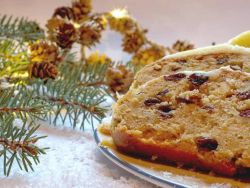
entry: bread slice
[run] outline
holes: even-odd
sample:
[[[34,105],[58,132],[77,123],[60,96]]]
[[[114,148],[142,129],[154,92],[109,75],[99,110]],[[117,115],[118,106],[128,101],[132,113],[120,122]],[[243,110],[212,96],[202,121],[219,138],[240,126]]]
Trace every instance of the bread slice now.
[[[206,170],[210,170],[222,175],[229,176],[235,176],[249,173],[250,165],[250,74],[234,70],[228,67],[207,72],[203,71],[185,71],[159,77],[152,80],[137,88],[133,88],[121,98],[117,102],[114,106],[111,127],[111,131],[114,142],[121,151],[145,156],[160,160],[180,163],[197,167]]]
[[[132,86],[135,88],[150,80],[160,76],[184,70],[204,70],[206,71],[216,69],[221,67],[230,65],[232,68],[242,70],[250,73],[250,48],[246,48],[229,44],[220,44],[222,45],[211,46],[183,52],[178,53],[171,55],[169,55],[155,63],[152,63],[146,66],[140,71],[136,74],[135,80]]]

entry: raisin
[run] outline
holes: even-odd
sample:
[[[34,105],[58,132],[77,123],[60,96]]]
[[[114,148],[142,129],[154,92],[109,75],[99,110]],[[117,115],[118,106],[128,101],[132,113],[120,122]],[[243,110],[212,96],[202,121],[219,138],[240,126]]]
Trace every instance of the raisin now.
[[[200,86],[201,85],[207,81],[208,81],[209,77],[205,75],[194,73],[195,74],[191,74],[188,79],[189,79],[189,80],[192,84],[196,86]]]
[[[163,96],[169,92],[169,91],[170,90],[166,89],[162,91],[161,91],[156,95],[158,96]]]
[[[214,107],[210,105],[206,105],[201,107],[203,108],[201,109],[204,109],[208,111],[210,113],[214,112]]]
[[[164,79],[167,81],[178,81],[186,77],[186,75],[182,73],[176,73],[178,74],[173,74],[168,76],[164,76]]]
[[[217,64],[223,64],[227,62],[228,62],[228,57],[219,57],[217,60]]]
[[[238,93],[237,96],[239,99],[244,100],[250,99],[250,90],[247,91]]]
[[[177,97],[176,99],[177,103],[182,103],[189,104],[193,104],[193,101],[189,100],[191,99],[186,99],[181,97]]]
[[[162,102],[160,99],[156,98],[148,98],[150,99],[146,99],[144,102],[145,105],[147,106],[151,106]]]
[[[158,111],[159,110],[163,112],[167,113],[171,111],[172,111],[172,110],[169,105],[162,105],[158,107]]]
[[[205,137],[198,137],[196,140],[196,144],[199,150],[209,151],[216,150],[218,146],[218,142],[214,139]]]
[[[202,105],[201,97],[197,96],[192,96],[188,99],[186,99],[181,97],[177,97],[176,99],[177,103],[194,104],[195,104],[199,106],[203,106]]]
[[[165,118],[169,118],[173,117],[173,114],[169,113],[173,110],[172,109],[169,105],[162,105],[158,107],[159,112],[161,116]]]
[[[250,109],[245,109],[247,110],[241,110],[240,112],[240,116],[243,117],[249,117],[250,119]]]

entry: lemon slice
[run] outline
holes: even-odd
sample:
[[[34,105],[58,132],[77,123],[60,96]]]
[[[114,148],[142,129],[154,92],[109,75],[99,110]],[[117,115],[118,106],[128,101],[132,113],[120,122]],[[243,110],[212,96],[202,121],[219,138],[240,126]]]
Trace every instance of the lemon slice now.
[[[250,31],[245,31],[247,32],[244,32],[240,34],[234,38],[229,41],[230,44],[237,45],[245,47],[250,47]]]

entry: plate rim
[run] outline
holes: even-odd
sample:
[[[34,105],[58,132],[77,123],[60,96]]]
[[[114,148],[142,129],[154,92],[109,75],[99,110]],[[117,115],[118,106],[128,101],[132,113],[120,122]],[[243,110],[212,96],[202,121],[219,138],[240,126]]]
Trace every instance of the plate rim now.
[[[159,184],[160,182],[160,185],[171,186],[177,188],[190,188],[190,186],[184,185],[183,184],[168,180],[165,180],[156,176],[146,172],[131,164],[119,158],[112,152],[108,148],[100,146],[101,140],[102,139],[100,139],[98,130],[97,127],[94,131],[94,138],[99,150],[110,160],[121,168],[135,175],[140,178],[159,186]]]

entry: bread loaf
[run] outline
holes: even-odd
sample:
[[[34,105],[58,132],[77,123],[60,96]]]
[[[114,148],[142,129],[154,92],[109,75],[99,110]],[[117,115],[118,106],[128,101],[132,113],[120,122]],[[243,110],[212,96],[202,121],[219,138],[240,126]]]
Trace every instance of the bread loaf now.
[[[232,66],[238,66],[242,69],[249,70],[249,54],[225,53],[225,54],[220,53],[214,54],[191,56],[192,61],[183,57],[185,62],[181,63],[181,57],[174,61],[173,57],[148,66],[147,68],[141,71],[137,78],[137,87],[131,88],[129,92],[119,99],[114,106],[111,127],[111,131],[113,139],[118,149],[124,152],[140,155],[163,161],[167,161],[181,163],[227,176],[235,176],[249,173],[250,165],[250,74],[232,68]],[[229,63],[231,67],[230,66],[210,71],[179,71],[185,68],[193,68],[196,64],[205,69],[215,68]],[[173,73],[165,74],[169,72],[173,72],[172,66],[165,66],[172,63],[181,67]],[[160,71],[153,68],[158,66],[161,67]],[[141,79],[143,73],[145,80]]]

